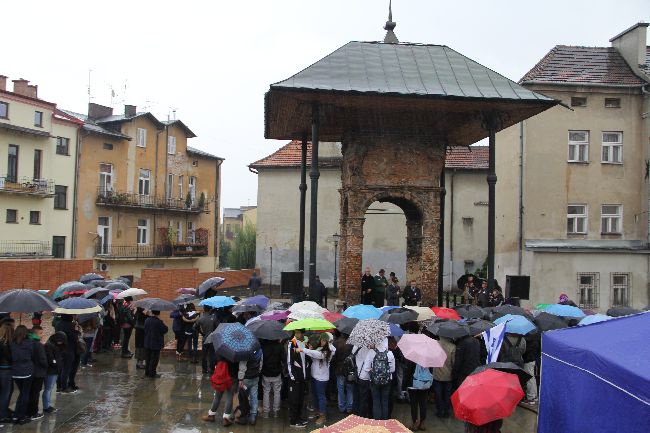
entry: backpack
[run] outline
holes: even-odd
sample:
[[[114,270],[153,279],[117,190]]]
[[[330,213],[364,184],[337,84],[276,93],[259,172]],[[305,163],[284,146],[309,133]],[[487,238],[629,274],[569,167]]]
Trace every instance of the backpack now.
[[[384,351],[380,352],[375,349],[375,356],[373,360],[372,365],[370,372],[371,383],[375,385],[389,385],[392,379],[392,375],[390,371],[390,367],[388,357],[388,351]]]
[[[352,351],[343,361],[343,367],[344,375],[346,378],[347,382],[352,383],[356,383],[358,379],[358,372],[356,362],[356,356],[360,349],[359,347],[356,351]]]
[[[229,367],[227,361],[220,360],[216,365],[213,373],[211,377],[211,382],[212,388],[219,392],[224,392],[228,389],[232,387],[233,382],[229,372]]]
[[[504,339],[503,344],[499,358],[499,361],[504,362],[511,362],[523,368],[524,363],[523,354],[524,352],[520,346],[521,341],[524,337],[519,336],[514,346],[506,336]]]
[[[431,372],[429,368],[425,368],[416,363],[416,366],[413,377],[413,388],[418,389],[423,389],[421,390],[429,389],[432,385],[433,377]]]

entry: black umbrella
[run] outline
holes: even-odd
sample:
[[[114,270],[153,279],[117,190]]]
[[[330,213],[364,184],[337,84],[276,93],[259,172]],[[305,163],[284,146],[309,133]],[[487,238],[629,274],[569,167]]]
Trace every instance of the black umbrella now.
[[[49,298],[36,291],[29,289],[14,289],[3,293],[0,296],[0,311],[6,312],[27,313],[31,313],[45,311],[52,311],[59,306]]]
[[[218,287],[225,282],[225,278],[219,277],[212,277],[202,282],[199,286],[197,290],[197,295],[200,296],[204,295],[208,290],[213,289]]]
[[[472,335],[476,335],[481,333],[497,325],[493,324],[495,323],[482,319],[471,319],[466,322]]]
[[[282,329],[285,325],[277,321],[261,320],[257,320],[249,323],[246,327],[251,330],[256,337],[260,339],[271,340],[281,340],[290,338],[292,334]]]
[[[83,297],[89,299],[93,298],[97,299],[101,299],[106,296],[109,292],[110,290],[106,287],[97,287],[91,289],[85,293],[84,292]]]
[[[247,361],[255,351],[260,350],[260,343],[251,330],[239,323],[222,323],[207,337],[207,341],[212,343],[217,355],[220,355],[232,362]]]
[[[236,314],[248,312],[259,313],[265,310],[260,306],[256,304],[241,304],[233,307],[232,312],[232,313]]]
[[[120,291],[126,290],[130,288],[129,285],[122,281],[112,281],[107,283],[104,287],[109,290],[122,290]]]
[[[133,306],[142,308],[149,311],[175,311],[178,307],[174,303],[158,298],[145,298],[137,301],[133,302]]]
[[[527,311],[521,307],[516,306],[507,304],[506,304],[495,307],[493,310],[492,319],[504,316],[508,314],[524,316],[524,317],[529,318],[531,317]]]
[[[431,334],[452,339],[457,339],[466,336],[470,335],[470,331],[468,326],[457,321],[451,320],[445,321],[435,321],[426,328]]]
[[[614,307],[609,309],[606,314],[609,316],[613,317],[617,317],[626,316],[628,315],[640,313],[642,311],[629,307],[622,306],[618,307]]]
[[[190,303],[199,299],[194,295],[188,294],[182,294],[173,300],[174,304],[179,305]]]
[[[86,283],[97,280],[102,280],[106,279],[102,276],[98,274],[94,273],[89,273],[82,275],[79,279],[80,282],[85,284]]]
[[[460,277],[457,281],[457,285],[458,289],[463,290],[465,290],[464,289],[469,277],[474,277],[475,283],[475,287],[476,285],[476,276],[472,274],[465,274]]]
[[[516,364],[511,362],[494,362],[488,364],[477,367],[471,374],[476,374],[489,369],[499,370],[508,373],[514,374],[518,376],[521,385],[525,390],[526,383],[533,377]]]
[[[333,323],[338,331],[346,335],[350,335],[352,331],[359,321],[359,319],[346,317],[338,320]]]
[[[533,323],[542,331],[548,331],[550,330],[567,328],[569,325],[567,321],[562,317],[551,314],[545,312],[541,312],[533,319]]]
[[[387,311],[382,314],[379,319],[391,323],[398,324],[402,324],[410,322],[417,321],[418,313],[413,310],[406,308],[396,308]]]
[[[453,307],[461,317],[468,319],[482,319],[486,317],[486,312],[480,307],[474,305],[465,304],[459,305]]]

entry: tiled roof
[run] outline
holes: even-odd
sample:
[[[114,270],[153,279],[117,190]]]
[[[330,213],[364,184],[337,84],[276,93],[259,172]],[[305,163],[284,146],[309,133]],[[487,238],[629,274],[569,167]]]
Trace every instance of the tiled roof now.
[[[545,56],[519,81],[523,84],[534,83],[590,85],[588,84],[618,86],[641,86],[648,83],[635,74],[616,48],[610,47],[586,47],[558,45]]]
[[[100,126],[83,114],[74,112],[73,111],[60,109],[60,111],[67,115],[80,120],[84,122],[83,127],[87,131],[92,133],[104,135],[116,138],[131,140],[131,138],[127,135],[122,134],[113,130]]]
[[[453,147],[448,150],[446,158],[446,168],[457,169],[488,169],[488,146],[471,146],[470,148],[464,147]],[[299,167],[301,158],[301,141],[294,140],[288,143],[269,156],[250,164],[250,168],[286,168]],[[311,156],[311,142],[307,143],[307,165],[310,166]],[[331,161],[332,157],[327,159]]]
[[[190,146],[188,144],[187,149],[187,153],[195,155],[206,158],[218,160],[224,160],[224,158],[219,157],[206,152]]]

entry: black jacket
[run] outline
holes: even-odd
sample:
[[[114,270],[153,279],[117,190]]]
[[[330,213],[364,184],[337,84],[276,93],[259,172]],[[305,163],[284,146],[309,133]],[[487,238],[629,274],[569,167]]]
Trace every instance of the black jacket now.
[[[283,349],[282,344],[276,341],[271,341],[262,345],[263,358],[262,375],[268,377],[276,377],[282,373],[282,367]]]
[[[334,370],[335,375],[342,376],[346,374],[344,367],[344,361],[347,356],[353,351],[353,346],[347,344],[347,338],[340,336],[334,340],[334,346],[336,350],[333,356],[331,361],[331,365]]]
[[[156,316],[152,316],[145,319],[144,329],[145,335],[144,348],[151,350],[161,350],[164,346],[164,336],[168,331],[168,327]]]
[[[64,332],[67,338],[66,345],[66,351],[74,353],[76,351],[77,343],[79,339],[79,334],[74,325],[75,324],[71,321],[61,319],[57,324],[55,328],[56,332]]]
[[[304,352],[296,353],[295,348],[297,347],[293,344],[293,340],[290,340],[286,345],[284,352],[286,363],[287,374],[290,380],[299,381],[303,381],[308,379],[308,367],[306,358]]]
[[[35,378],[44,378],[47,374],[48,367],[48,363],[46,354],[44,346],[40,341],[33,341],[34,354],[33,361],[34,367],[32,376]]]
[[[34,367],[35,349],[34,351],[35,342],[25,338],[21,343],[11,343],[12,365],[12,376],[16,378],[33,376],[34,371]]]
[[[526,342],[526,350],[523,355],[523,359],[525,363],[534,362],[540,362],[541,352],[541,332],[536,332],[534,333],[529,333],[524,337]]]
[[[10,346],[10,344],[0,343],[0,369],[11,369],[12,361]]]
[[[260,278],[256,275],[255,275],[250,278],[248,284],[248,288],[252,290],[251,291],[255,292],[261,288],[262,282]]]
[[[422,290],[418,287],[413,288],[408,284],[404,289],[402,296],[405,300],[404,305],[409,306],[417,306],[417,303],[421,301],[422,297]]]
[[[204,312],[196,322],[194,326],[203,337],[206,337],[213,332],[216,327],[218,323],[216,316],[211,312]],[[204,342],[205,345],[205,339]]]
[[[63,358],[61,349],[50,339],[44,346],[47,362],[47,375],[57,375],[62,372],[63,362]]]
[[[475,338],[471,336],[466,336],[459,340],[456,345],[455,361],[452,370],[452,380],[457,388],[462,381],[478,367],[482,364],[480,358],[480,342]]]

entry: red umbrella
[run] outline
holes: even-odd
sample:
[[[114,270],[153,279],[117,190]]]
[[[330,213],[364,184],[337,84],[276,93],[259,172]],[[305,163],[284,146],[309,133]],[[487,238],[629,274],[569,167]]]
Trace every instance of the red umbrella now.
[[[517,375],[491,369],[488,369],[480,373],[468,376],[457,390],[452,395],[451,400],[456,418],[469,422],[475,425],[482,425],[492,421],[509,417],[512,413],[524,395]]]
[[[333,323],[338,320],[344,318],[345,316],[339,313],[327,311],[323,313],[323,315],[324,319],[332,323]]]
[[[450,308],[440,307],[431,307],[431,309],[437,317],[442,318],[444,318],[454,320],[461,320],[461,317],[456,310]]]

